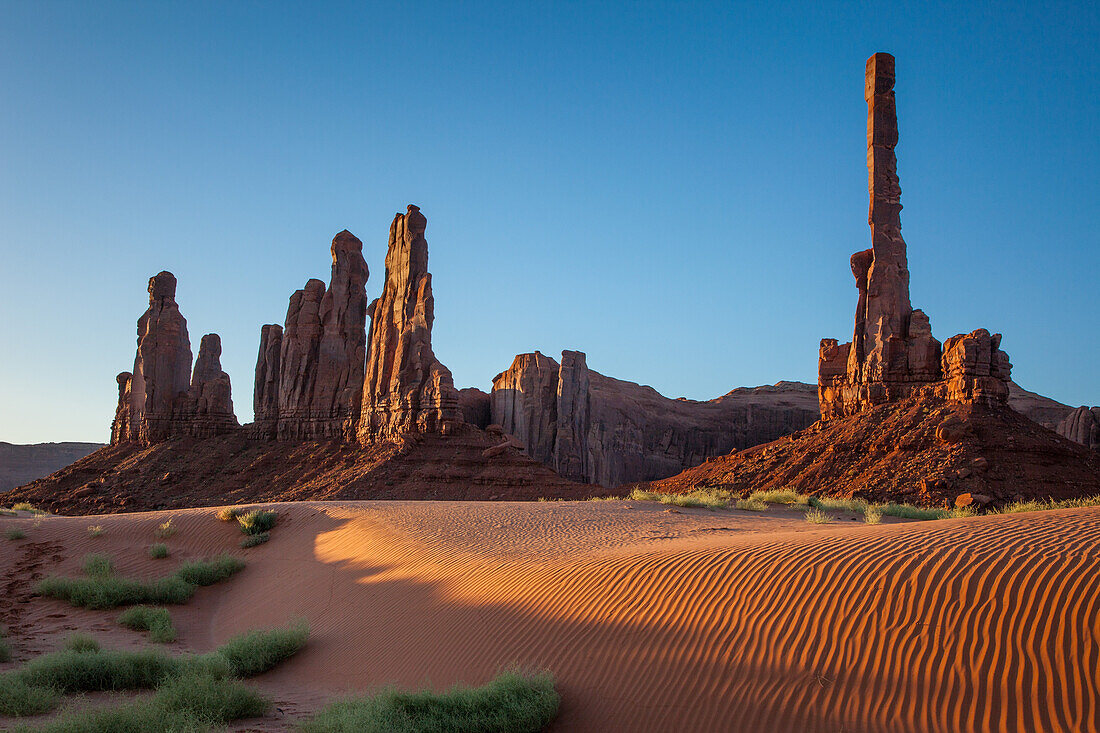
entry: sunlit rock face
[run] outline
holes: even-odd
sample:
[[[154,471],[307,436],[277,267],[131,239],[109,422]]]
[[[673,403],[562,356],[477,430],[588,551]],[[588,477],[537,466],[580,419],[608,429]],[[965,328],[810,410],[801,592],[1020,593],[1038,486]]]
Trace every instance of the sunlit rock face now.
[[[198,360],[192,373],[192,355],[186,321],[175,299],[177,280],[172,273],[164,271],[149,279],[149,306],[137,323],[137,348],[133,371],[117,375],[118,402],[112,428],[112,444],[135,442],[147,444],[179,436],[207,437],[230,431],[239,426],[233,412],[229,378],[220,365],[221,343],[216,333],[203,336]]]
[[[425,237],[426,219],[417,206],[409,204],[406,214],[396,214],[390,228],[386,261],[386,277],[382,295],[370,304],[367,312],[370,318],[366,367],[363,383],[358,439],[363,444],[397,440],[406,435],[433,433],[447,434],[464,423],[463,413],[451,373],[436,357],[432,349],[431,336],[434,319],[434,301],[428,264],[428,251]]]
[[[944,346],[932,336],[928,315],[911,307],[906,245],[900,230],[901,193],[895,151],[898,135],[894,88],[895,76],[894,57],[878,52],[866,61],[865,96],[868,105],[867,148],[871,248],[854,254],[850,262],[858,293],[853,340],[843,345],[835,339],[822,339],[819,351],[819,400],[822,419],[852,415],[877,404],[899,400],[918,391],[929,391],[941,397],[964,402],[1007,402],[1011,367],[1008,357],[1000,348],[1001,336],[982,329],[952,337]]]
[[[779,438],[813,424],[818,414],[816,394],[812,385],[785,383],[762,387],[736,389],[717,399],[706,401],[666,398],[650,387],[608,377],[589,368],[584,352],[563,350],[560,362],[537,352],[517,355],[509,368],[495,377],[490,398],[491,420],[525,447],[528,455],[554,468],[563,478],[614,487],[633,482],[665,478],[714,457]]]

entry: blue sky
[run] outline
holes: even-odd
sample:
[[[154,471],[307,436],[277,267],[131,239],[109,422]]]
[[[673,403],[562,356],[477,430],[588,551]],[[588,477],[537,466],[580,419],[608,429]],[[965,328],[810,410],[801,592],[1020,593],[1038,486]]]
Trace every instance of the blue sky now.
[[[253,372],[261,324],[283,322],[288,296],[310,277],[328,278],[330,238],[346,227],[364,241],[371,298],[380,292],[389,221],[410,202],[425,212],[436,302],[435,350],[460,385],[485,388],[522,351],[584,350],[594,370],[653,386],[670,397],[711,398],[737,386],[814,379],[819,338],[850,339],[856,296],[847,257],[868,246],[863,61],[880,49],[896,55],[903,232],[909,246],[913,304],[927,311],[938,339],[982,326],[1002,333],[1019,384],[1070,404],[1099,403],[1100,141],[1100,13],[1094,3],[443,3],[3,3],[0,13],[0,441],[106,440],[116,397],[115,374],[132,367],[136,320],[146,306],[146,278],[163,269],[175,272],[195,351],[202,333],[220,332],[239,418],[250,419]]]

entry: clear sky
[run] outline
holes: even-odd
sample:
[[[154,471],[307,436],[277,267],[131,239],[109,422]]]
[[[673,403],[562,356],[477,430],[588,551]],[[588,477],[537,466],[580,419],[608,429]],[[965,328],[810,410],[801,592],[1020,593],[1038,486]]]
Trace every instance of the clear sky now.
[[[898,157],[914,306],[925,309],[940,340],[981,326],[1002,333],[1020,385],[1074,405],[1100,403],[1100,176],[1100,11],[1095,3],[500,3],[0,2],[0,441],[107,440],[116,398],[115,374],[132,368],[137,319],[146,307],[148,276],[167,268],[180,279],[177,296],[196,352],[202,333],[220,332],[239,419],[251,419],[252,378],[261,324],[283,322],[288,296],[311,276],[328,280],[330,238],[345,227],[364,240],[371,299],[380,292],[388,227],[394,213],[415,202],[425,213],[436,303],[435,350],[461,386],[488,387],[518,352],[580,349],[601,373],[650,385],[670,397],[711,398],[738,386],[815,379],[819,338],[850,339],[856,296],[847,258],[868,245],[863,61],[876,50],[897,56]]]

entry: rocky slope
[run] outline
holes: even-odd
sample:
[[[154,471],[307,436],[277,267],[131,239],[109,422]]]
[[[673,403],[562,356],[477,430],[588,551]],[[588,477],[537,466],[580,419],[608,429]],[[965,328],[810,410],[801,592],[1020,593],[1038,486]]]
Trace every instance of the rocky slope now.
[[[782,382],[773,386],[736,389],[709,402],[666,398],[650,387],[608,377],[588,368],[583,352],[564,351],[560,362],[538,352],[518,355],[509,369],[495,377],[490,398],[491,421],[525,445],[528,453],[568,478],[609,487],[670,476],[707,458],[768,441],[806,427],[817,419],[817,396],[813,386],[795,382]]]
[[[7,490],[46,476],[103,447],[103,444],[93,443],[69,442],[31,444],[23,445],[0,442],[0,490]]]

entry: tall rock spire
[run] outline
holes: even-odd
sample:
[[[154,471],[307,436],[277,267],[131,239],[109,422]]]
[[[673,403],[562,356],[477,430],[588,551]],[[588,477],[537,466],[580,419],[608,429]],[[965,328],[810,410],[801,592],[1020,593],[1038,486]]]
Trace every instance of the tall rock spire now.
[[[367,308],[370,319],[367,358],[358,435],[360,442],[366,444],[395,439],[409,433],[445,433],[463,422],[451,373],[435,356],[431,344],[434,308],[425,232],[427,220],[416,205],[408,205],[406,214],[397,214],[391,224],[386,259],[386,278],[382,295]]]

